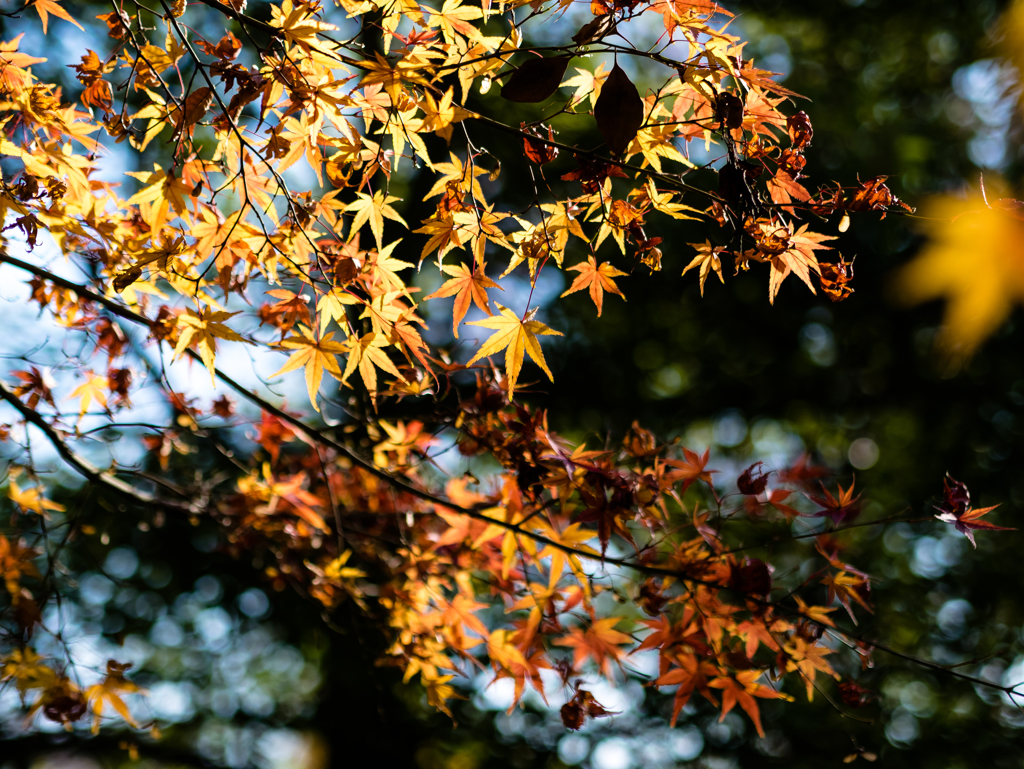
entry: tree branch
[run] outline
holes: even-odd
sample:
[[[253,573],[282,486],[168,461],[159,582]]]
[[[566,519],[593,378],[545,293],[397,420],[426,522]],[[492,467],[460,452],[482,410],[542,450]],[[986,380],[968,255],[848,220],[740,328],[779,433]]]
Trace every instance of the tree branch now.
[[[20,413],[24,419],[42,431],[64,461],[91,482],[101,485],[141,505],[156,506],[177,512],[195,513],[193,506],[167,501],[144,492],[117,478],[109,472],[101,470],[86,459],[73,451],[59,434],[39,413],[25,405],[15,393],[4,383],[0,381],[0,399],[6,401]]]

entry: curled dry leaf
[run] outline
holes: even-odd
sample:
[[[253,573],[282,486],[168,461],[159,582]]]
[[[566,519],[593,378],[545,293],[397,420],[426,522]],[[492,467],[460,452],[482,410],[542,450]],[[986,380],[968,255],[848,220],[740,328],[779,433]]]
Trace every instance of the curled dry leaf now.
[[[539,165],[544,165],[555,160],[559,154],[559,148],[553,145],[554,139],[554,130],[548,125],[546,141],[541,132],[541,127],[526,127],[525,123],[521,123],[521,129],[532,136],[524,136],[524,151],[529,160]]]

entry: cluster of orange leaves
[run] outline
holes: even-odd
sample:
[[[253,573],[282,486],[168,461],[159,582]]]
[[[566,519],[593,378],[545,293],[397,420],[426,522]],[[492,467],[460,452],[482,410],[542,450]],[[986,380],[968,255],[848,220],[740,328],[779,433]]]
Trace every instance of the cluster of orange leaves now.
[[[324,480],[315,454],[302,450],[295,433],[265,415],[262,446],[277,457],[239,485],[239,493],[221,502],[218,512],[233,544],[243,551],[269,546],[278,558],[267,574],[283,586],[294,583],[331,608],[351,599],[390,628],[394,643],[383,663],[401,666],[406,681],[419,678],[431,703],[449,713],[449,700],[459,696],[454,678],[489,668],[497,679],[512,679],[516,704],[530,687],[546,698],[544,672],[567,688],[584,677],[630,675],[632,655],[652,650],[658,654],[658,674],[650,684],[674,689],[674,718],[696,692],[721,709],[722,717],[739,704],[762,734],[757,698],[792,699],[780,686],[787,673],[813,698],[819,674],[839,678],[828,657],[836,651],[825,633],[834,629],[829,603],[870,610],[868,576],[842,560],[836,539],[820,536],[813,551],[822,561],[817,587],[821,606],[803,598],[815,587],[777,601],[769,565],[728,548],[721,528],[729,518],[788,521],[805,514],[779,501],[793,492],[808,491],[821,472],[802,464],[778,473],[773,488],[747,488],[734,511],[724,510],[715,490],[709,456],[657,443],[653,435],[635,425],[620,447],[601,451],[571,446],[548,429],[545,413],[505,403],[504,390],[493,379],[481,378],[475,393],[460,404],[458,451],[464,455],[498,459],[503,471],[482,484],[467,475],[447,482],[444,506],[397,489],[385,494],[381,480],[337,456],[325,456],[333,471]],[[424,479],[432,439],[419,423],[391,423],[374,450],[377,465],[417,485]],[[576,695],[562,716],[571,728],[607,711],[576,683]],[[332,505],[343,511],[341,527],[351,547],[333,553],[323,519]],[[842,492],[819,514],[854,513]],[[382,548],[380,541],[400,537],[400,547]]]

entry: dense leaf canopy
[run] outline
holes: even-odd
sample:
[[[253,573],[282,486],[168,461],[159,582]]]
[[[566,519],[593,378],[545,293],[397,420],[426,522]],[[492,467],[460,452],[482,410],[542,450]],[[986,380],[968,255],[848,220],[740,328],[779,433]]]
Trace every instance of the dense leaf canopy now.
[[[1015,473],[1024,382],[1013,312],[1024,296],[1023,206],[1013,191],[1024,6],[847,3],[575,2],[166,2],[104,6],[33,0],[6,15],[0,54],[2,265],[8,306],[0,391],[6,499],[0,523],[0,740],[16,765],[66,748],[110,764],[145,756],[164,763],[341,766],[352,746],[380,761],[435,766],[813,765],[864,760],[890,766],[1015,765],[1024,676],[1013,526],[1024,488]]]

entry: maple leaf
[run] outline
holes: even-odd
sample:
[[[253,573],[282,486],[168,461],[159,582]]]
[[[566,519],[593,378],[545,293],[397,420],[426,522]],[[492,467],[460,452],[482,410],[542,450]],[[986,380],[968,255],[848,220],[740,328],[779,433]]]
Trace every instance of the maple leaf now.
[[[197,313],[189,307],[182,315],[177,316],[176,323],[181,332],[174,353],[174,360],[180,358],[191,344],[197,344],[200,357],[210,373],[212,385],[216,387],[215,369],[216,339],[223,339],[229,341],[236,341],[253,344],[222,323],[239,312],[209,311]]]
[[[43,29],[44,34],[47,34],[48,18],[49,14],[70,22],[80,29],[84,31],[84,29],[65,9],[61,7],[58,0],[35,0],[31,4],[39,14]]]
[[[809,495],[809,499],[824,509],[814,514],[814,517],[828,517],[835,527],[853,519],[860,513],[858,502],[861,495],[853,496],[854,485],[851,481],[850,486],[844,490],[841,485],[837,484],[838,494],[834,497],[822,484],[821,488],[825,498]]]
[[[121,664],[109,659],[106,666],[107,674],[101,682],[87,688],[85,693],[94,714],[93,733],[98,733],[104,708],[108,703],[130,726],[139,727],[120,695],[131,693],[142,693],[138,685],[124,677],[124,673],[132,667],[131,663]]]
[[[794,493],[789,489],[774,488],[765,496],[765,502],[780,512],[786,517],[787,521],[791,520],[802,515],[799,511],[784,502]]]
[[[336,579],[340,580],[365,578],[368,575],[363,571],[357,568],[345,566],[354,552],[348,548],[339,556],[330,562],[324,569],[324,576],[329,579]]]
[[[313,408],[319,411],[316,399],[324,370],[331,374],[337,380],[342,381],[342,374],[335,355],[347,352],[347,346],[333,341],[333,331],[324,335],[318,340],[310,328],[300,325],[298,334],[280,342],[280,347],[296,350],[281,369],[270,376],[272,378],[304,366],[308,394]]]
[[[414,453],[423,456],[427,448],[434,443],[434,439],[423,431],[424,426],[422,422],[414,421],[407,424],[400,421],[394,426],[385,420],[380,420],[379,424],[387,434],[387,439],[375,445],[373,450],[374,456],[374,462],[377,466],[387,469],[391,463],[387,457],[387,453],[395,453],[394,464],[399,467],[407,466],[409,454]]]
[[[781,619],[769,624],[764,618],[756,617],[740,623],[736,627],[735,634],[739,637],[746,637],[746,645],[744,651],[748,659],[752,659],[761,644],[774,651],[780,651],[776,635],[790,629],[790,625]]]
[[[320,318],[320,333],[322,337],[332,319],[343,328],[347,325],[347,314],[344,307],[361,304],[360,300],[351,294],[341,289],[335,287],[321,297],[317,304],[317,312]]]
[[[699,268],[700,292],[703,298],[705,281],[712,271],[719,277],[720,282],[724,284],[720,254],[726,249],[712,245],[708,240],[703,244],[689,244],[697,250],[697,254],[684,270],[682,274],[685,275],[690,269]]]
[[[574,697],[563,705],[560,710],[560,716],[563,723],[566,727],[574,731],[578,730],[584,724],[586,717],[600,717],[617,714],[617,711],[609,711],[600,704],[589,691],[578,687]]]
[[[315,8],[312,4],[299,1],[293,4],[292,0],[283,0],[280,6],[271,5],[272,16],[270,25],[281,29],[287,41],[298,45],[308,51],[323,46],[325,42],[318,39],[318,33],[336,30],[337,26],[315,19]],[[325,52],[330,49],[322,48]]]
[[[460,105],[453,103],[454,95],[454,88],[450,86],[439,102],[428,92],[420,105],[424,113],[422,131],[433,131],[450,142],[453,131],[453,125],[474,115],[474,113],[464,109]]]
[[[711,687],[722,689],[722,709],[719,721],[723,721],[735,705],[739,704],[752,720],[760,737],[764,738],[764,733],[760,718],[759,709],[754,697],[776,699],[793,700],[790,696],[778,691],[756,683],[757,679],[763,675],[760,670],[737,671],[734,678],[721,676],[707,684]]]
[[[22,490],[18,484],[12,479],[8,486],[8,497],[23,510],[34,512],[45,518],[49,518],[49,511],[63,512],[66,508],[62,505],[46,498],[41,487],[35,486]],[[4,538],[4,542],[0,547],[0,565],[6,566],[5,550],[11,552],[9,543]]]
[[[512,400],[524,358],[525,352],[542,369],[552,382],[553,377],[546,363],[539,341],[537,337],[543,335],[564,336],[561,332],[553,330],[535,319],[537,308],[529,312],[524,319],[520,319],[514,312],[496,303],[501,315],[477,321],[468,324],[496,330],[494,334],[488,338],[474,356],[466,363],[467,367],[484,357],[506,350],[505,363],[506,374],[508,381],[508,399]]]
[[[0,681],[14,680],[17,689],[23,695],[31,689],[51,687],[58,679],[56,672],[49,666],[42,663],[43,657],[37,654],[32,648],[27,647],[23,649],[13,649],[9,656],[0,659],[3,665],[0,669]]]
[[[794,233],[792,224],[773,219],[757,219],[744,227],[755,241],[756,249],[745,252],[744,257],[770,262],[769,299],[773,303],[784,280],[791,274],[797,275],[812,292],[816,292],[810,276],[811,272],[821,274],[814,251],[830,247],[822,245],[823,241],[836,239],[834,237],[808,231],[808,225],[804,225]]]
[[[96,375],[91,371],[87,371],[85,381],[69,394],[69,398],[80,398],[79,413],[80,418],[85,414],[94,400],[104,409],[107,405],[108,377]]]
[[[356,212],[349,230],[350,238],[365,224],[369,222],[371,230],[375,238],[378,252],[383,251],[383,223],[385,218],[396,221],[409,228],[406,223],[390,204],[401,199],[378,191],[372,196],[365,193],[357,193],[358,199],[347,205],[345,210]]]
[[[683,480],[683,487],[681,493],[685,494],[692,483],[697,480],[704,481],[713,492],[712,474],[719,471],[705,469],[710,457],[710,449],[706,449],[703,455],[698,455],[696,452],[683,448],[685,460],[667,459],[666,464],[679,469],[667,473],[665,480],[670,483],[674,483]]]
[[[758,461],[753,464],[744,470],[737,480],[737,486],[740,494],[756,496],[761,494],[765,489],[770,475],[770,471],[766,473],[762,468],[764,462]]]
[[[403,240],[398,239],[379,251],[372,251],[367,254],[364,269],[371,277],[373,281],[381,283],[389,290],[404,290],[407,286],[396,273],[415,266],[413,264],[397,259],[392,256],[395,249]]]
[[[406,381],[382,349],[388,346],[387,338],[383,334],[371,332],[361,337],[351,337],[346,345],[349,355],[345,371],[341,378],[342,383],[346,384],[351,374],[358,370],[361,378],[370,395],[372,404],[376,410],[377,396],[377,380],[376,367],[396,376],[399,380]]]
[[[420,253],[420,262],[436,250],[438,254],[439,264],[448,252],[455,248],[461,248],[465,242],[467,236],[464,232],[463,228],[452,215],[440,216],[436,215],[423,221],[423,226],[413,231],[417,233],[428,234],[430,237]]]
[[[793,596],[799,607],[800,615],[818,623],[831,627],[835,627],[834,622],[828,616],[829,613],[837,610],[837,607],[830,607],[810,606],[802,599],[798,596]]]
[[[591,298],[598,310],[598,317],[602,315],[604,291],[608,291],[626,299],[612,278],[628,275],[606,262],[598,265],[594,257],[590,256],[587,261],[568,267],[568,270],[576,271],[580,273],[569,288],[561,295],[562,297],[587,288]]]
[[[675,727],[679,714],[690,698],[694,691],[698,692],[713,704],[717,706],[718,702],[709,687],[709,678],[715,676],[718,672],[717,666],[707,660],[700,660],[695,654],[682,654],[675,657],[680,666],[663,673],[654,683],[659,686],[668,685],[678,685],[673,704],[673,712],[670,724]]]
[[[784,652],[788,656],[786,667],[787,672],[799,671],[804,679],[808,701],[813,700],[815,674],[820,671],[837,679],[839,678],[825,657],[833,652],[826,646],[810,643],[798,635],[792,637],[791,643],[784,646]]]
[[[614,629],[621,619],[617,617],[607,617],[593,621],[585,630],[579,627],[572,628],[569,635],[555,640],[556,645],[572,647],[574,655],[574,667],[580,669],[588,659],[593,659],[605,675],[610,676],[612,672],[611,663],[618,660],[626,652],[620,645],[632,643],[632,638],[627,634]]]
[[[427,23],[431,27],[440,26],[446,43],[452,44],[456,42],[457,38],[456,32],[471,38],[480,37],[480,33],[475,26],[469,23],[472,20],[482,18],[483,10],[476,6],[462,6],[462,0],[445,0],[441,10],[437,11],[427,7],[423,8],[431,15]]]
[[[487,643],[488,655],[492,664],[511,670],[518,666],[523,666],[527,664],[522,652],[511,642],[511,633],[505,629],[497,629],[488,634]],[[465,604],[466,608],[474,604],[470,603]]]
[[[455,338],[458,338],[458,326],[464,318],[472,302],[488,315],[492,316],[486,291],[487,288],[503,288],[485,275],[486,263],[480,262],[472,272],[463,264],[441,267],[444,273],[451,276],[438,290],[424,298],[424,302],[431,299],[455,296],[453,311],[453,331]]]
[[[304,320],[307,326],[311,324],[308,305],[309,298],[307,294],[296,293],[283,288],[266,291],[267,295],[279,300],[274,304],[263,307],[260,311],[261,325],[269,321],[280,328],[284,332],[291,328],[300,320]]]
[[[830,574],[823,578],[821,583],[827,586],[827,602],[830,603],[834,600],[838,600],[846,609],[853,622],[858,624],[852,608],[851,599],[859,604],[869,612],[872,612],[871,606],[867,603],[866,597],[870,594],[870,583],[866,577],[859,573],[850,573],[845,570],[841,570],[834,574]]]
[[[164,171],[159,165],[154,164],[154,172],[127,172],[127,176],[131,176],[143,183],[141,189],[125,202],[124,205],[149,204],[150,208],[148,214],[144,212],[143,216],[154,232],[160,232],[171,210],[180,215],[186,210],[186,198],[190,197],[194,184],[189,184],[178,177],[173,170]]]
[[[27,404],[30,409],[35,409],[41,399],[56,409],[56,404],[53,397],[52,389],[55,385],[52,377],[46,369],[42,371],[35,366],[31,366],[29,371],[12,371],[14,376],[21,380],[21,383],[14,388],[14,392],[20,397],[29,396]]]
[[[47,61],[47,59],[35,57],[17,50],[24,35],[23,32],[10,41],[0,41],[0,81],[7,89],[8,93],[15,93],[29,82],[29,73],[22,68]]]
[[[975,548],[977,547],[974,535],[974,530],[1005,531],[1017,529],[1010,527],[1001,527],[979,519],[999,506],[995,505],[987,508],[974,509],[970,507],[970,495],[966,485],[954,479],[947,473],[944,483],[944,500],[941,506],[935,507],[941,514],[934,516],[939,520],[953,524],[957,531],[964,534]]]
[[[0,533],[0,578],[4,579],[8,591],[12,596],[18,592],[18,584],[22,576],[40,577],[40,573],[32,561],[41,554],[38,551],[25,547],[23,542],[13,541]],[[46,500],[52,505],[58,504]]]
[[[560,87],[572,88],[576,89],[569,101],[573,106],[579,106],[584,99],[589,97],[591,109],[596,102],[600,94],[600,90],[609,73],[605,71],[605,63],[601,62],[593,72],[578,67],[574,68],[578,74],[562,83]]]

